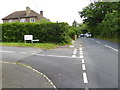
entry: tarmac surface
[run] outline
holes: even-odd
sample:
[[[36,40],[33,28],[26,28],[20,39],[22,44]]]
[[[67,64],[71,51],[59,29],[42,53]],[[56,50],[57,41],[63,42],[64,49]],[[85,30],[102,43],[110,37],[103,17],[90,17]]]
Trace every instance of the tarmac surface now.
[[[28,65],[34,68],[32,70],[26,67],[18,65],[12,65],[7,63],[3,64],[3,75],[7,77],[3,79],[4,88],[6,86],[10,86],[8,82],[6,81],[10,81],[7,79],[13,80],[13,78],[19,76],[19,82],[14,86],[14,83],[15,82],[17,82],[17,80],[11,83],[13,86],[11,87],[19,87],[19,83],[20,81],[21,85],[22,88],[26,87],[35,88],[43,87],[41,86],[40,85],[40,77],[37,76],[41,75],[35,72],[41,72],[45,74],[53,83],[57,88],[61,88],[63,90],[114,90],[118,90],[118,80],[120,76],[119,74],[118,76],[119,69],[120,71],[118,64],[119,63],[118,58],[118,43],[111,42],[106,40],[102,40],[94,38],[87,38],[83,37],[77,39],[74,44],[69,47],[62,47],[50,50],[43,50],[34,48],[18,47],[5,47],[4,45],[0,51],[1,54],[2,52],[2,61],[7,62],[14,63],[21,63],[27,65]],[[47,83],[47,79],[41,83],[41,85]],[[49,83],[48,82],[48,87],[50,87]]]
[[[2,88],[54,88],[53,86],[49,80],[48,78],[39,72],[32,68],[26,65],[16,63],[2,62]],[[56,89],[52,89],[54,90]]]

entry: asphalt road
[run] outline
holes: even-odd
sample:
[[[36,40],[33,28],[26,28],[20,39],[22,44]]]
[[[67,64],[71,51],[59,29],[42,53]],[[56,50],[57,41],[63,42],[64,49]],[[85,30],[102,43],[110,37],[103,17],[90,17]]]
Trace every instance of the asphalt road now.
[[[74,44],[74,48],[73,46],[69,47],[63,47],[52,50],[43,50],[31,48],[10,47],[3,47],[1,51],[0,51],[2,54],[2,59],[3,61],[14,62],[18,62],[29,65],[30,66],[43,73],[49,77],[49,78],[54,84],[57,88],[80,88],[84,90],[84,88],[87,90],[90,88],[110,88],[106,90],[117,90],[115,89],[109,89],[112,88],[118,88],[118,44],[116,43],[111,42],[103,40],[96,39],[90,38],[83,38],[75,40],[77,41]]]
[[[118,44],[116,43],[111,42],[103,40],[87,38],[86,40],[86,38],[82,38],[83,44],[83,48],[85,59],[87,69],[87,73],[89,81],[88,86],[90,88],[117,88],[118,86]]]

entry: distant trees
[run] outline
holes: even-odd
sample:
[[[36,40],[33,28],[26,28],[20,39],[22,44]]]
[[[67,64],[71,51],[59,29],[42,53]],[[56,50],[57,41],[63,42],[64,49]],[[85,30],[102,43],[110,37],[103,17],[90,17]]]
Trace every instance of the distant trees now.
[[[75,35],[77,35],[78,38],[80,31],[79,33],[79,29],[77,21],[74,20],[72,24],[72,26],[70,26],[69,32],[69,36],[74,39],[75,39]]]
[[[85,18],[83,20],[83,24],[84,22],[87,26],[87,29],[93,33],[95,35],[93,36],[98,36],[108,38],[117,38],[118,35],[117,34],[119,30],[118,27],[118,21],[120,20],[119,13],[119,9],[120,3],[118,2],[95,2],[88,5],[88,6],[84,8],[81,12],[79,12],[81,18]]]

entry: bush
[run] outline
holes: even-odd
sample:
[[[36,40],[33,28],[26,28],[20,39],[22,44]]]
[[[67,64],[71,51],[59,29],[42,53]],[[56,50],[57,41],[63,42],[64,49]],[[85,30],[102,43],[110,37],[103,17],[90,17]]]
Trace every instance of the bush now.
[[[2,41],[5,42],[23,42],[24,40],[24,35],[33,35],[34,37],[34,39],[39,39],[41,43],[42,42],[46,42],[59,43],[69,43],[70,41],[69,34],[68,36],[69,25],[66,23],[40,23],[42,24],[38,23],[4,23],[2,26]]]
[[[0,43],[2,40],[2,24],[0,24]]]

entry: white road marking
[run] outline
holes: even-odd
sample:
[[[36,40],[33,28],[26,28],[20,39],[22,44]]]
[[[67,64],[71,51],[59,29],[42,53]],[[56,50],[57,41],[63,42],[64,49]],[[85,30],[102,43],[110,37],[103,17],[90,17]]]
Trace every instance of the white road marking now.
[[[79,48],[80,51],[82,51],[82,48]]]
[[[74,51],[73,54],[77,54],[77,51]]]
[[[104,45],[109,48],[110,48],[115,51],[119,51],[117,49],[110,47],[112,46]]]
[[[52,55],[46,55],[33,53],[31,55],[43,56],[54,57],[67,58],[79,58],[81,57],[76,57],[76,55],[72,55],[72,57],[70,56],[64,56]]]
[[[77,49],[74,49],[73,54],[77,54]]]
[[[82,64],[82,70],[86,70],[86,68],[85,64]]]
[[[82,59],[82,64],[85,63],[84,59]]]
[[[98,41],[97,41],[96,42],[100,44],[102,43]]]
[[[75,56],[77,55],[72,55],[73,58],[77,57]]]
[[[77,49],[74,49],[73,54],[77,54]]]
[[[83,52],[79,52],[80,55],[83,55]]]
[[[83,75],[83,79],[84,83],[88,83],[87,75],[84,71]]]
[[[80,55],[80,58],[84,58],[84,56],[82,55]]]
[[[80,58],[84,58],[82,48],[79,48],[80,52],[79,51],[80,57]]]
[[[11,53],[15,51],[6,51],[0,50],[0,52],[6,52]]]

